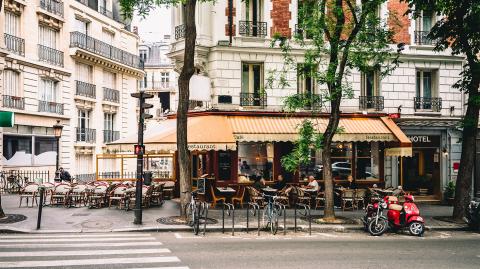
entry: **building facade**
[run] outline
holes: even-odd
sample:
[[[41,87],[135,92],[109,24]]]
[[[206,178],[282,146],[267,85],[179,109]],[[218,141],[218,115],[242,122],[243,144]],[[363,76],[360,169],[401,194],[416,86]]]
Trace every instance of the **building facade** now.
[[[79,179],[91,179],[95,169],[95,155],[102,152],[106,143],[124,137],[136,116],[128,111],[135,110],[136,105],[131,100],[130,93],[138,91],[138,80],[144,76],[143,65],[138,55],[138,36],[131,32],[121,17],[118,1],[54,0],[25,1],[21,0],[6,0],[0,16],[0,33],[2,37],[0,43],[7,53],[4,58],[3,69],[0,79],[0,92],[2,96],[1,110],[15,112],[15,127],[2,129],[0,149],[2,153],[1,170],[49,170],[52,176],[56,163],[56,141],[53,135],[53,125],[59,120],[64,126],[60,142],[60,165]]]
[[[408,157],[385,150],[380,140],[365,146],[359,140],[351,144],[339,141],[337,145],[339,155],[334,165],[334,171],[340,178],[352,173],[358,182],[374,183],[378,181],[386,186],[403,185],[405,189],[427,194],[439,199],[447,182],[456,179],[456,166],[460,158],[461,145],[459,141],[458,121],[464,113],[464,95],[451,86],[459,79],[464,58],[450,55],[448,51],[440,53],[433,52],[432,41],[425,37],[438,17],[426,11],[420,18],[414,19],[403,15],[407,9],[406,3],[395,0],[389,0],[379,8],[379,15],[395,32],[395,43],[405,43],[400,65],[388,76],[382,79],[374,72],[363,73],[353,69],[347,78],[353,89],[353,98],[343,99],[341,110],[345,115],[391,115],[395,122],[412,142],[412,154]],[[210,80],[211,87],[195,87],[195,91],[206,91],[204,95],[210,97],[211,108],[215,110],[263,113],[282,111],[284,97],[295,94],[320,94],[324,86],[316,83],[310,78],[298,75],[296,70],[291,70],[287,77],[290,86],[280,88],[274,84],[272,88],[265,87],[267,76],[283,68],[284,60],[281,50],[270,46],[273,35],[280,34],[290,39],[295,33],[305,34],[298,26],[298,10],[303,1],[279,0],[234,0],[213,3],[198,3],[196,16],[197,34],[195,64],[199,73]],[[174,37],[169,55],[178,68],[182,66],[184,42],[184,12],[182,7],[172,8],[172,33]],[[239,142],[236,155],[239,161],[243,154],[250,161],[256,162],[256,157],[247,157],[247,151],[264,152],[265,158],[271,158],[268,149],[285,142],[271,141],[267,139],[258,144],[247,142],[245,147]],[[298,63],[302,62],[304,50],[299,46],[294,46],[292,52]],[[320,158],[313,158],[314,162],[306,174],[321,170],[322,164]],[[397,20],[393,24],[392,14],[397,14]],[[328,106],[322,111],[328,113]],[[318,151],[314,156],[321,157]]]
[[[156,42],[142,42],[139,47],[139,53],[141,58],[145,64],[145,77],[140,82],[140,89],[153,94],[154,98],[147,101],[155,106],[149,111],[154,117],[154,119],[160,119],[166,114],[176,111],[177,104],[178,100],[177,95],[177,74],[171,61],[166,55],[169,51],[170,41],[170,36],[164,36],[163,40]]]

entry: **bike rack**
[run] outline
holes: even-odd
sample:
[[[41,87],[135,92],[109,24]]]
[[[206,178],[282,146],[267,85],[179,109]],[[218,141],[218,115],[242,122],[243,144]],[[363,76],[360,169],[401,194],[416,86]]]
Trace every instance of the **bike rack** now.
[[[283,231],[285,236],[286,234],[286,206],[284,204],[278,203],[274,203],[274,205],[279,207],[280,209],[280,215],[283,215],[283,224],[284,228]]]
[[[204,221],[203,237],[204,235],[205,237],[206,231],[206,227],[208,219],[208,212],[209,204],[206,202],[201,202],[200,205],[202,212],[205,212]],[[200,219],[201,219],[200,215],[199,218]]]
[[[258,203],[248,202],[247,215],[247,233],[249,233],[249,221],[250,209],[254,210],[253,211],[253,216],[257,215],[258,222],[257,225],[257,234],[259,237],[260,233],[260,207]]]
[[[227,214],[232,216],[232,236],[234,236],[234,232],[235,216],[235,208],[233,204],[229,203],[223,203],[222,212],[222,233],[224,233],[225,227],[225,207],[227,207]]]
[[[294,232],[297,232],[297,209],[298,207],[302,207],[304,211],[303,214],[301,211],[300,214],[306,217],[308,216],[309,224],[309,235],[311,235],[311,210],[310,205],[305,204],[301,203],[296,203],[294,209],[295,221],[294,228]]]

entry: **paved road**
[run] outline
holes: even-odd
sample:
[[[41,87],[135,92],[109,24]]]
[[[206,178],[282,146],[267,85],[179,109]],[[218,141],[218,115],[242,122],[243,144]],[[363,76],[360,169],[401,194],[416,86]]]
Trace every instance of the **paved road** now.
[[[147,268],[178,269],[189,269],[169,249],[165,247],[161,241],[147,233],[104,233],[102,234],[45,234],[41,235],[29,234],[16,234],[0,235],[0,268],[83,268]]]
[[[363,233],[313,233],[311,237],[304,233],[272,236],[265,234],[260,237],[251,234],[237,233],[235,237],[225,234],[209,234],[205,237],[195,237],[189,233],[174,233],[170,235],[158,235],[181,260],[193,269],[233,268],[238,269],[249,268],[286,268],[290,269],[299,268],[303,269],[310,268],[349,268],[389,268],[480,268],[480,234],[475,234],[464,232],[427,232],[426,236],[421,238],[400,234],[389,234],[382,237],[372,237]]]

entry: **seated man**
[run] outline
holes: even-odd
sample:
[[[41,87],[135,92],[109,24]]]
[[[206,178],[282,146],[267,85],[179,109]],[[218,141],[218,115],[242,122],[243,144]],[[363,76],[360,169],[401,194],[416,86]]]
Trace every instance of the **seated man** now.
[[[402,186],[398,186],[397,189],[395,189],[392,193],[393,196],[398,196],[396,197],[402,196],[406,193],[403,190]]]
[[[261,179],[257,177],[254,184],[253,185],[254,188],[258,190],[260,190],[267,187],[266,184],[265,180],[262,177]]]
[[[281,190],[285,188],[286,186],[286,182],[281,174],[279,176],[278,174],[277,180],[274,185],[273,188],[278,189],[276,190]]]
[[[308,178],[309,183],[308,184],[305,188],[308,189],[314,189],[315,191],[319,191],[320,189],[319,185],[318,183],[312,175],[311,174]]]

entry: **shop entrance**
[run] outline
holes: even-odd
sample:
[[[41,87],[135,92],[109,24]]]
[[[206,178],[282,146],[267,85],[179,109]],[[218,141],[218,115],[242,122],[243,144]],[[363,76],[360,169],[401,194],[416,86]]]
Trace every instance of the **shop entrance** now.
[[[413,152],[412,157],[402,157],[399,163],[400,179],[400,183],[406,192],[411,192],[417,195],[436,195],[440,194],[440,152],[439,147],[424,147],[426,146],[433,146],[439,143],[439,137],[435,136],[410,136],[413,146]],[[415,147],[416,144],[423,147]]]

